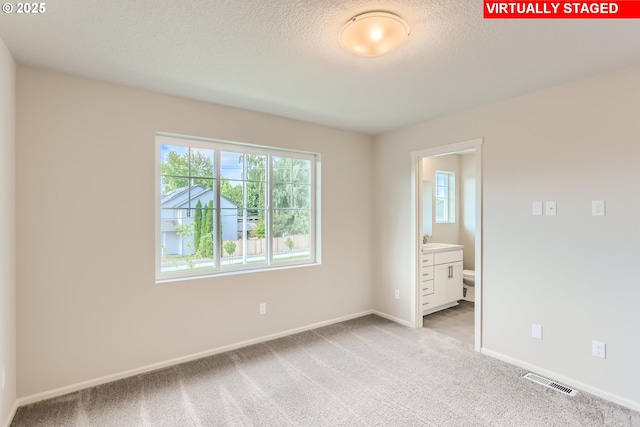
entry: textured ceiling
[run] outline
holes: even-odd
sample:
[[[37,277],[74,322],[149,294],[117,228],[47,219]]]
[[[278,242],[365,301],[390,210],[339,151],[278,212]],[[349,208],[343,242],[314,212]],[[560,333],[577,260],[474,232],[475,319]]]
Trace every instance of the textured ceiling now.
[[[388,1],[342,0],[59,0],[46,2],[46,13],[39,15],[0,14],[0,36],[17,62],[151,90],[373,134],[472,107],[640,63],[640,20],[483,20],[481,0],[392,0]],[[342,49],[337,38],[341,27],[351,16],[370,10],[386,10],[402,16],[412,28],[411,37],[396,51],[378,58],[360,58]]]

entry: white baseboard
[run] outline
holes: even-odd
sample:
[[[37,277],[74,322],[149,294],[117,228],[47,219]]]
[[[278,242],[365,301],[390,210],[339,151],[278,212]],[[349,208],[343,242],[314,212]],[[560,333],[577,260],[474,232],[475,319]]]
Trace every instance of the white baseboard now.
[[[221,353],[264,342],[318,328],[365,316],[374,313],[373,309],[329,320],[269,335],[228,345],[176,358],[121,372],[43,392],[24,397],[17,399],[16,408],[21,406],[56,397],[84,389],[145,373]]]
[[[8,419],[7,419],[3,425],[5,427],[10,427],[11,424],[16,414],[18,407],[19,406],[18,401],[15,401],[12,409],[9,413]]]
[[[640,403],[631,400],[587,384],[565,376],[556,372],[551,371],[523,361],[483,347],[480,351],[484,354],[531,371],[538,374],[542,375],[576,389],[579,391],[583,391],[640,412]]]
[[[412,328],[414,328],[414,325],[410,322],[404,320],[387,314],[379,311],[373,310],[372,313],[383,318],[387,319],[405,326]]]

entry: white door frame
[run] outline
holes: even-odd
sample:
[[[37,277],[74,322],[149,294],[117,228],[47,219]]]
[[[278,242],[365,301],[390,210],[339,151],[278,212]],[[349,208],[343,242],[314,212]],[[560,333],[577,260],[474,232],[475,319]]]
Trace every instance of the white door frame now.
[[[426,157],[439,156],[470,150],[475,150],[476,207],[475,211],[476,221],[475,244],[475,308],[474,312],[475,320],[475,329],[474,333],[475,341],[474,349],[479,352],[482,347],[482,209],[482,150],[483,138],[478,138],[470,140],[424,149],[411,152],[412,202],[412,252],[415,256],[412,261],[414,284],[413,301],[411,313],[416,328],[422,327],[423,323],[422,315],[419,305],[419,266],[420,248],[422,240],[421,226],[422,214],[422,175],[421,160]]]

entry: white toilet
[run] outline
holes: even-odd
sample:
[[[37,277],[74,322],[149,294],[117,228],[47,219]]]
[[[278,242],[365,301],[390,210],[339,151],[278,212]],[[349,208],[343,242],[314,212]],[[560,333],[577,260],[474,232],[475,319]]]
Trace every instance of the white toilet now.
[[[463,270],[463,300],[467,301],[474,302],[475,290],[475,270]]]

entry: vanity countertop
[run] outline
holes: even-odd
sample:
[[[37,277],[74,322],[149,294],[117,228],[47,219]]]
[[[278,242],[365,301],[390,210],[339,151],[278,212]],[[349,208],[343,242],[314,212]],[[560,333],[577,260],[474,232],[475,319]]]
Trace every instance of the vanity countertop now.
[[[457,244],[437,243],[428,243],[421,246],[422,253],[444,252],[462,250],[465,246]]]

